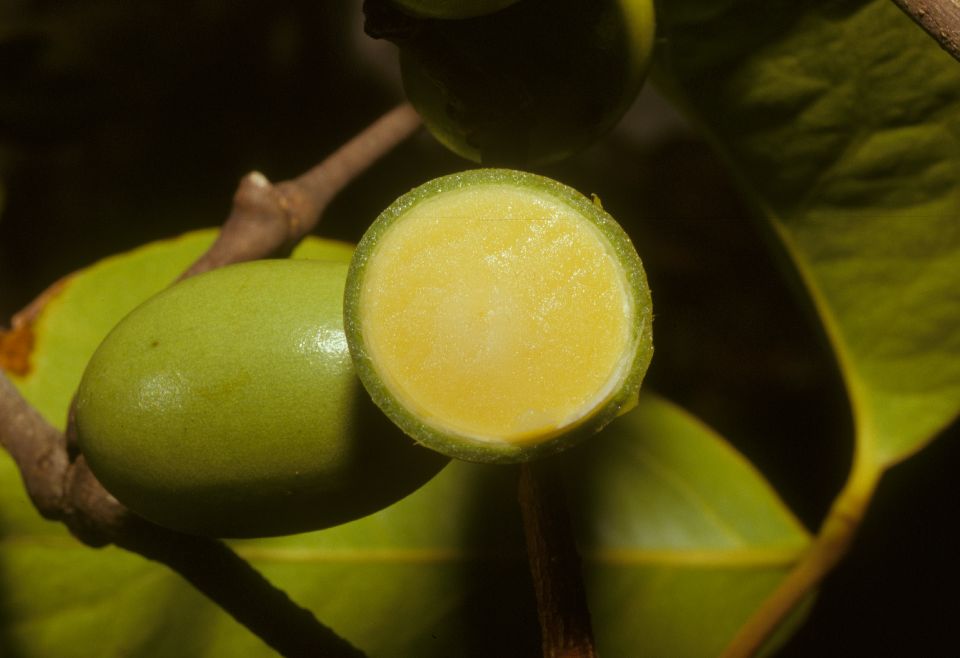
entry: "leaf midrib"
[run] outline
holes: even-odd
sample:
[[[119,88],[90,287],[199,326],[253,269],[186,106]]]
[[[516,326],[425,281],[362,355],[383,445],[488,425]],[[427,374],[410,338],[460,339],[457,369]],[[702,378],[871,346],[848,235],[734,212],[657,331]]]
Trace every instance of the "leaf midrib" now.
[[[526,558],[522,551],[471,551],[454,548],[372,548],[354,549],[291,547],[263,547],[238,545],[234,547],[239,555],[254,562],[267,562],[281,564],[353,564],[368,563],[421,565],[433,565],[485,561],[521,561]],[[583,551],[584,561],[605,566],[664,566],[695,567],[712,566],[738,568],[787,566],[795,562],[804,553],[805,545],[782,545],[695,549],[645,548],[591,548]],[[40,546],[68,551],[89,549],[68,537],[34,536],[0,538],[0,550],[12,547],[33,547]]]

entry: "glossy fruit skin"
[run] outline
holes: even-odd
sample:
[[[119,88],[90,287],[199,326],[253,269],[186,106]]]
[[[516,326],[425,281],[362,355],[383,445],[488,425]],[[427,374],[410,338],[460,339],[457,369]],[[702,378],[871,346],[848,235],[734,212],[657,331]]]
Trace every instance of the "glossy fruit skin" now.
[[[335,262],[276,260],[230,266],[180,282],[141,305],[116,326],[91,358],[78,391],[76,417],[80,446],[95,475],[112,494],[133,511],[158,524],[189,533],[225,537],[273,536],[317,529],[353,520],[394,503],[430,479],[447,461],[414,445],[374,408],[357,381],[343,333],[341,309],[346,265]]]
[[[402,76],[406,93],[434,137],[462,157],[488,165],[524,166],[561,160],[591,144],[617,124],[640,90],[651,58],[654,36],[653,0],[524,0],[497,13],[464,21],[430,21],[423,24],[407,38],[395,39],[400,48]]]
[[[392,0],[393,4],[410,15],[425,18],[450,19],[460,19],[469,18],[496,12],[518,1],[519,0]]]
[[[506,169],[475,169],[434,179],[401,196],[376,219],[359,242],[351,263],[344,295],[344,317],[345,331],[358,375],[374,401],[389,418],[419,443],[446,456],[466,461],[486,463],[520,463],[535,460],[559,453],[594,435],[618,416],[636,406],[641,385],[653,355],[652,318],[652,301],[645,272],[639,257],[628,236],[614,219],[605,212],[598,201],[588,199],[572,188],[546,177],[526,172]],[[444,432],[424,421],[395,398],[381,380],[375,363],[365,345],[360,312],[364,272],[380,237],[413,206],[444,192],[485,184],[521,186],[552,197],[575,209],[596,226],[609,241],[624,272],[634,304],[633,331],[636,338],[636,349],[627,372],[613,394],[599,409],[576,425],[543,441],[518,445],[506,443],[498,444]]]

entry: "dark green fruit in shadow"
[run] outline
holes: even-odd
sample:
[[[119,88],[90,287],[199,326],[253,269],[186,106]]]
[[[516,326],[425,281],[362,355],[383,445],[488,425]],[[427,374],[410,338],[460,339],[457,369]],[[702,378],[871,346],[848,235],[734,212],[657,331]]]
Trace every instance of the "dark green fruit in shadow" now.
[[[652,0],[524,0],[496,13],[462,21],[424,21],[406,33],[388,35],[399,45],[405,91],[433,135],[448,148],[466,158],[483,164],[521,166],[556,161],[585,148],[612,128],[624,114],[641,88],[651,57],[654,39],[654,13]]]
[[[478,16],[494,12],[517,2],[519,0],[392,0],[393,4],[410,15],[426,18],[451,19],[460,19]]]
[[[342,299],[347,266],[341,262],[276,260],[235,265],[180,282],[141,305],[117,325],[93,355],[79,388],[75,413],[81,449],[95,475],[118,500],[149,520],[183,532],[222,537],[268,536],[308,531],[350,521],[390,505],[418,488],[442,468],[447,461],[409,441],[371,404],[355,375],[342,326]]]

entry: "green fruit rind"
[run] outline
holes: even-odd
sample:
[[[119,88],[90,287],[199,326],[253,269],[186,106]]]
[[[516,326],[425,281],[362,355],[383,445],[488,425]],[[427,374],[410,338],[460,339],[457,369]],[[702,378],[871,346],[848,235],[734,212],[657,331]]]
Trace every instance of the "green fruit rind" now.
[[[425,483],[447,462],[404,437],[369,402],[355,376],[342,327],[342,299],[347,263],[326,261],[274,260],[234,265],[182,281],[146,301],[127,316],[107,336],[89,362],[77,394],[76,417],[80,447],[95,475],[118,500],[140,515],[163,526],[194,534],[229,537],[254,537],[296,533],[348,522],[392,504]]]
[[[513,4],[519,0],[391,0],[393,4],[400,8],[404,12],[417,17],[426,18],[449,19],[461,19],[479,16],[495,12]]]
[[[646,276],[641,261],[628,236],[614,219],[604,211],[598,200],[590,200],[572,188],[551,179],[530,173],[506,169],[475,169],[435,179],[401,196],[378,217],[359,242],[347,278],[344,299],[344,323],[347,340],[358,376],[374,401],[390,419],[417,442],[450,457],[467,461],[494,463],[517,463],[541,458],[563,451],[597,432],[619,415],[633,408],[636,404],[643,379],[652,357],[652,304]],[[572,425],[545,436],[538,442],[518,444],[485,441],[433,427],[410,410],[388,390],[366,345],[361,320],[360,305],[364,275],[376,245],[383,235],[414,206],[443,193],[482,185],[513,185],[549,197],[566,205],[595,226],[607,240],[623,270],[635,309],[630,326],[635,353],[614,393],[598,408]]]

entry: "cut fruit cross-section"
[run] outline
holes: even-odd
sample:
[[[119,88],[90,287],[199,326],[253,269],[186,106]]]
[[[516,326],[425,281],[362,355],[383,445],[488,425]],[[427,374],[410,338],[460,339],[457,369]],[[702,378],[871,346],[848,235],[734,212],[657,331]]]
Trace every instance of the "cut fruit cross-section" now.
[[[555,452],[592,433],[634,404],[652,352],[650,298],[642,265],[628,237],[599,205],[560,183],[539,176],[510,170],[480,169],[437,179],[403,196],[381,215],[359,244],[348,278],[344,308],[348,339],[361,379],[377,404],[414,439],[444,454],[473,461],[516,462]]]

